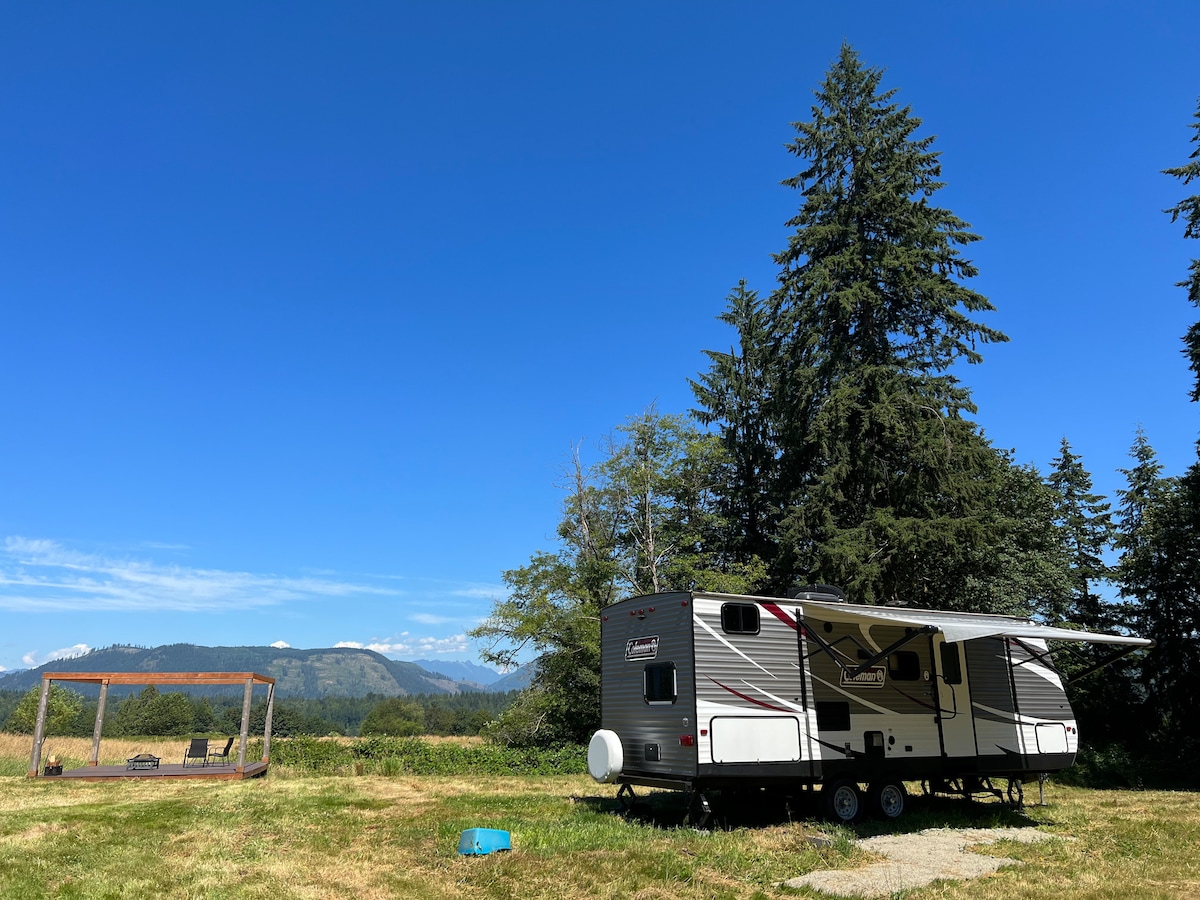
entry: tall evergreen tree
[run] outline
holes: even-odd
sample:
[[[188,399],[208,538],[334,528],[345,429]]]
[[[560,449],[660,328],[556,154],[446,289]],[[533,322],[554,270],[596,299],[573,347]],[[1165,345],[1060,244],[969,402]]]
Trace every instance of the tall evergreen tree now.
[[[1133,549],[1127,551],[1120,561],[1122,591],[1137,599],[1135,626],[1140,635],[1154,639],[1155,646],[1141,664],[1149,708],[1159,724],[1159,737],[1176,743],[1183,742],[1194,752],[1200,745],[1200,699],[1195,691],[1200,674],[1200,465],[1194,465],[1180,480],[1166,479],[1160,484],[1157,502],[1145,510]]]
[[[958,361],[979,362],[978,343],[1007,340],[1004,335],[973,320],[971,314],[992,310],[989,300],[959,283],[977,273],[959,249],[979,239],[962,219],[929,201],[943,185],[933,137],[916,137],[921,121],[894,101],[895,90],[881,90],[882,71],[863,66],[850,46],[844,46],[817,92],[811,121],[795,123],[798,135],[788,149],[805,162],[805,169],[785,182],[804,197],[786,250],[775,257],[782,270],[770,304],[776,386],[771,414],[780,438],[782,486],[791,503],[783,518],[777,574],[840,582],[868,603],[936,593],[938,602],[959,606],[969,602],[946,576],[973,541],[983,539],[978,527],[996,477],[996,454],[965,415],[975,412],[968,392],[949,370]]]
[[[722,469],[719,505],[727,526],[726,538],[740,561],[769,560],[775,556],[775,539],[780,503],[777,495],[779,450],[769,412],[774,393],[770,352],[772,344],[768,310],[757,294],[742,280],[727,298],[727,309],[718,317],[735,330],[738,344],[727,352],[705,351],[711,363],[709,371],[690,383],[701,409],[693,411],[701,424],[718,426],[727,461]]]
[[[1173,222],[1182,218],[1185,226],[1184,233],[1185,238],[1200,239],[1200,194],[1193,194],[1167,210]],[[1200,176],[1200,99],[1194,116],[1196,120],[1190,127],[1196,131],[1191,140],[1198,145],[1189,157],[1192,161],[1182,166],[1165,169],[1164,173],[1179,178],[1185,186]],[[1191,394],[1192,400],[1200,400],[1200,321],[1191,326],[1184,338],[1185,346],[1184,352],[1196,379]],[[1200,306],[1200,258],[1191,260],[1189,277],[1178,283],[1188,291],[1189,300],[1196,306]]]
[[[1110,578],[1110,570],[1103,557],[1113,543],[1115,529],[1110,504],[1100,495],[1093,492],[1092,478],[1085,468],[1080,457],[1073,453],[1067,438],[1063,436],[1059,456],[1053,460],[1048,482],[1056,494],[1057,522],[1071,559],[1072,586],[1070,607],[1065,612],[1070,621],[1089,630],[1103,629],[1113,626],[1113,617],[1096,588]]]

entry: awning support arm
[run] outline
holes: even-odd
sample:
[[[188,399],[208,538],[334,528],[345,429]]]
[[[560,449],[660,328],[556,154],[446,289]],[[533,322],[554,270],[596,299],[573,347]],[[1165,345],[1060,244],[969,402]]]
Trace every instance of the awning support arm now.
[[[1081,672],[1074,674],[1065,682],[1069,685],[1073,684],[1085,677],[1138,650],[1147,648],[1135,645],[1114,652]]]
[[[932,625],[925,625],[906,635],[855,668],[846,670],[848,675],[852,679],[886,658],[901,648],[919,637],[925,636],[937,632],[938,628]]]
[[[933,633],[938,630],[936,626],[928,625],[919,628],[901,638],[885,649],[876,654],[866,661],[855,666],[851,667],[844,663],[832,646],[821,638],[808,624],[803,623],[803,635],[809,637],[850,677],[854,677],[884,659],[891,654],[919,637]],[[809,654],[801,659],[805,659],[814,654]],[[854,641],[861,651],[861,646]]]

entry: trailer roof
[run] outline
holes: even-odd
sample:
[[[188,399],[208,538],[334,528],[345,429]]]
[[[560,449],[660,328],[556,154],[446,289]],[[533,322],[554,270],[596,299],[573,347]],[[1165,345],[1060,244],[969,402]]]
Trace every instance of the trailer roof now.
[[[813,600],[776,600],[759,596],[737,596],[738,599],[799,606],[803,609],[818,607],[823,616],[833,621],[869,621],[920,627],[932,626],[943,634],[947,643],[986,637],[1008,637],[1150,647],[1154,642],[1148,639],[1130,636],[1086,631],[1044,625],[1019,617],[990,614],[970,613],[910,608],[873,606]],[[706,594],[715,598],[727,597],[733,599],[735,595]]]

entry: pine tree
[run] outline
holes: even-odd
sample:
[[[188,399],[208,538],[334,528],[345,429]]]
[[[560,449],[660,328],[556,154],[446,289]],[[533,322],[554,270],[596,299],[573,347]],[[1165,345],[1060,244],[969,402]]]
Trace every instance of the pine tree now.
[[[1047,480],[1056,493],[1057,521],[1070,556],[1073,585],[1070,608],[1065,612],[1070,621],[1088,630],[1104,629],[1112,626],[1113,618],[1095,587],[1110,578],[1110,570],[1103,557],[1112,544],[1115,535],[1110,504],[1100,495],[1092,492],[1092,477],[1084,467],[1080,457],[1072,452],[1067,438],[1063,436],[1059,456],[1052,461],[1052,470]]]
[[[1184,221],[1184,237],[1193,239],[1200,238],[1200,194],[1194,194],[1167,210],[1173,223],[1181,217]],[[1164,173],[1179,178],[1185,186],[1196,178],[1200,178],[1200,100],[1198,100],[1194,123],[1190,126],[1197,133],[1190,139],[1198,145],[1190,156],[1191,162],[1182,166],[1165,169]],[[1184,351],[1195,377],[1191,397],[1193,401],[1200,400],[1200,321],[1191,326],[1184,338],[1185,347]],[[1177,284],[1187,290],[1189,299],[1195,306],[1200,306],[1200,257],[1191,261],[1190,276]]]
[[[786,250],[776,256],[781,280],[770,302],[775,357],[772,419],[780,442],[781,489],[791,502],[783,518],[777,575],[843,583],[860,600],[870,602],[937,594],[938,603],[966,605],[957,571],[971,542],[986,539],[978,527],[997,477],[996,454],[965,415],[975,411],[968,392],[948,370],[956,361],[979,362],[978,343],[1007,340],[1003,334],[972,320],[969,315],[993,309],[986,298],[959,283],[977,273],[959,249],[979,239],[959,217],[929,201],[943,185],[933,138],[914,136],[922,121],[894,102],[895,90],[881,91],[882,70],[864,67],[851,47],[844,46],[817,93],[811,121],[795,123],[798,136],[789,148],[807,167],[785,183],[804,197]]]

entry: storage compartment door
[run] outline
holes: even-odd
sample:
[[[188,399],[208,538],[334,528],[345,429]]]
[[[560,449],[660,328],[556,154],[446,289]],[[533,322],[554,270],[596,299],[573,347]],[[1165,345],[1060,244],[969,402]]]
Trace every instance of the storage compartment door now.
[[[797,762],[801,760],[800,729],[797,717],[739,717],[724,716],[712,718],[710,725],[713,763]]]
[[[1065,726],[1060,723],[1041,723],[1036,725],[1035,732],[1037,752],[1041,754],[1060,754],[1069,752],[1067,734]]]

